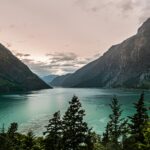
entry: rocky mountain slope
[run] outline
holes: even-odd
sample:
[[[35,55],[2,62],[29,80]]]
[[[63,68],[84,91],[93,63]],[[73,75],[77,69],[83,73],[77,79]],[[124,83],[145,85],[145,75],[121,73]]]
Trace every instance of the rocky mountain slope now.
[[[6,48],[2,45],[0,43],[0,92],[4,92],[19,91],[23,91],[36,90],[52,88],[48,85],[43,81],[36,75],[30,71],[30,69],[17,58]]]
[[[55,86],[72,87],[101,87],[114,88],[118,87],[127,88],[150,88],[150,19],[148,19],[138,30],[137,34],[117,45],[112,46],[103,56],[80,69],[71,75],[66,77],[62,82],[57,82],[57,78],[52,81],[52,84],[55,83]]]

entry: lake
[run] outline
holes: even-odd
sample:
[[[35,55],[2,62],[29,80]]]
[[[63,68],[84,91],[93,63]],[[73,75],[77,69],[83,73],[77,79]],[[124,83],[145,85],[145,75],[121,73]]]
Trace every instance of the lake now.
[[[65,112],[68,106],[68,100],[69,102],[74,95],[78,96],[82,104],[82,105],[86,112],[86,116],[85,119],[88,123],[89,127],[93,127],[93,130],[100,134],[104,131],[106,124],[108,120],[108,117],[111,112],[109,105],[114,95],[118,96],[118,99],[122,105],[123,111],[124,109],[122,116],[125,117],[129,115],[132,115],[135,111],[132,104],[138,100],[141,92],[141,90],[127,90],[109,89],[87,88],[54,88],[54,89],[35,91],[27,93],[11,94],[0,94],[0,123],[1,127],[4,124],[7,128],[11,122],[18,122],[19,126],[19,131],[23,132],[23,133],[29,130],[33,130],[36,135],[41,135],[44,130],[45,132],[45,125],[47,125],[48,121],[56,111],[60,110],[62,114]],[[146,106],[150,107],[150,91],[145,91],[145,102]]]

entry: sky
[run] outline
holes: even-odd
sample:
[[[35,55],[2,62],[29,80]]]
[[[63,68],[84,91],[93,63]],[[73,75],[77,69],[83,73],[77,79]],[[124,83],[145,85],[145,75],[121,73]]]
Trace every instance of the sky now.
[[[26,64],[28,65],[31,70],[40,76],[43,76],[51,74],[57,74],[59,75],[73,72],[86,64],[99,57],[113,45],[121,42],[132,35],[136,34],[138,28],[150,15],[150,0],[41,0],[0,0],[0,42],[8,48],[20,59]]]

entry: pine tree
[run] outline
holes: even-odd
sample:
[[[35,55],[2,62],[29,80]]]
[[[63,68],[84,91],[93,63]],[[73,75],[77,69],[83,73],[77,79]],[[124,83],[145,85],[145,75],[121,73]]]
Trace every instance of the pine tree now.
[[[104,150],[103,147],[103,145],[101,143],[101,139],[100,135],[99,135],[94,132],[92,132],[92,129],[89,129],[89,132],[86,139],[86,143],[87,145],[86,150]]]
[[[29,131],[25,137],[23,143],[23,149],[28,150],[34,149],[33,148],[35,144],[35,140],[34,142],[35,138],[34,135],[32,131]]]
[[[85,144],[86,138],[89,130],[86,122],[84,122],[83,118],[85,115],[85,111],[81,108],[81,104],[79,100],[75,95],[69,103],[70,105],[63,118],[63,146],[64,144],[63,150],[79,150],[81,145],[84,146]]]
[[[126,132],[127,128],[127,120],[126,120],[122,118],[121,117],[122,113],[121,106],[118,102],[117,98],[115,96],[112,101],[112,104],[110,104],[111,110],[112,108],[112,113],[109,117],[110,121],[108,123],[106,128],[106,132],[104,134],[103,141],[104,141],[106,145],[108,141],[109,143],[109,141],[115,143],[113,144],[119,145],[119,138],[123,137]]]
[[[140,98],[137,103],[134,104],[135,110],[136,108],[136,112],[132,117],[128,117],[131,119],[131,123],[129,123],[129,126],[131,130],[131,134],[135,136],[137,140],[139,140],[141,142],[144,140],[143,135],[143,128],[147,122],[148,121],[148,117],[147,110],[144,103],[144,92],[143,92],[140,97]]]
[[[18,124],[14,122],[15,123],[11,123],[10,127],[9,127],[7,132],[10,138],[14,138],[15,135],[18,129]]]
[[[0,150],[2,150],[6,149],[10,150],[10,144],[8,140],[7,139],[7,134],[5,132],[5,128],[3,123],[0,134]]]
[[[18,141],[17,137],[18,133],[17,132],[18,128],[18,124],[15,122],[13,123],[11,123],[10,128],[9,126],[6,136],[7,134],[7,139],[6,137],[9,146],[10,143],[11,147],[15,148],[13,149],[18,149]]]
[[[62,123],[60,115],[60,111],[56,112],[53,116],[53,118],[49,120],[49,123],[47,127],[46,125],[47,130],[44,134],[46,135],[45,144],[45,150],[60,150],[61,146],[62,130]]]
[[[109,122],[106,127],[106,129],[104,133],[103,134],[102,142],[104,146],[105,145],[110,142],[110,132],[109,134],[110,130],[109,132],[110,127]]]

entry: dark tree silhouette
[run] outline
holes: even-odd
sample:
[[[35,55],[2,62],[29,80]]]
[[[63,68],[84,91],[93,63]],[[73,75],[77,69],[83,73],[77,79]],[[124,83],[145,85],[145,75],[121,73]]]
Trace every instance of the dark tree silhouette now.
[[[27,133],[27,137],[26,135],[23,142],[23,148],[26,150],[30,150],[34,149],[35,142],[34,139],[35,138],[33,133],[34,132],[30,131]]]
[[[136,110],[136,112],[133,116],[129,116],[130,120],[131,118],[131,123],[129,123],[129,126],[131,130],[131,134],[135,136],[135,138],[141,142],[144,141],[143,134],[143,129],[148,120],[148,117],[147,110],[144,103],[144,92],[143,92],[140,97],[140,98],[137,103],[134,104],[134,106]]]
[[[112,105],[111,103],[110,106],[112,111],[112,115],[111,113],[109,117],[110,120],[107,125],[106,130],[104,134],[103,139],[104,144],[107,144],[107,142],[111,142],[115,144],[115,145],[119,145],[119,138],[123,137],[126,134],[127,130],[127,120],[126,120],[123,118],[121,118],[122,113],[121,106],[118,101],[116,97],[114,97],[112,101]]]
[[[110,130],[109,132],[110,128],[110,124],[108,122],[106,128],[106,129],[104,133],[103,134],[102,143],[104,143],[102,144],[106,146],[106,144],[110,142]]]
[[[63,150],[79,150],[81,145],[84,145],[85,143],[88,132],[88,127],[86,122],[84,122],[83,118],[85,115],[85,111],[81,108],[81,104],[78,98],[79,97],[74,96],[70,102],[69,101],[69,105],[70,105],[63,118],[63,146],[64,144]]]
[[[62,131],[62,122],[60,116],[60,111],[56,112],[53,116],[53,118],[49,120],[49,123],[47,127],[46,125],[47,131],[43,134],[46,134],[45,145],[45,149],[48,150],[60,150],[61,145]]]

